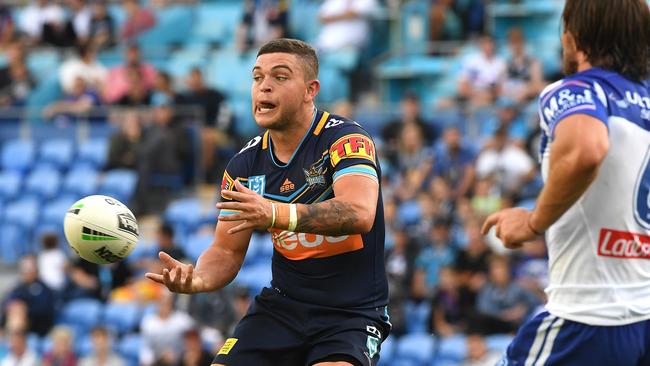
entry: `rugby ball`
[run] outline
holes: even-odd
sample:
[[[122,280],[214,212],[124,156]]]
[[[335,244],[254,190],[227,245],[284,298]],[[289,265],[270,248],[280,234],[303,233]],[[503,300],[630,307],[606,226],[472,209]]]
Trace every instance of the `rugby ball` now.
[[[124,260],[133,250],[137,242],[139,233],[136,218],[126,205],[111,197],[100,195],[92,195],[79,200],[70,207],[66,214],[64,221],[64,230],[66,238],[71,248],[83,259],[98,264],[107,264]]]

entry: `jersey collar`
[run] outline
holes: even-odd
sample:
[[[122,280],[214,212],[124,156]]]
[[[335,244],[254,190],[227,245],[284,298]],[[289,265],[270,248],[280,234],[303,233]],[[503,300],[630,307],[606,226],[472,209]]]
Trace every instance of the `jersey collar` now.
[[[268,149],[270,157],[272,161],[277,167],[281,168],[285,168],[290,165],[297,153],[300,149],[309,135],[310,135],[312,131],[319,112],[314,106],[313,119],[308,129],[303,136],[299,144],[296,148],[288,162],[284,164],[279,163],[275,158],[271,141],[271,137],[269,133],[265,133],[266,142],[268,145]]]

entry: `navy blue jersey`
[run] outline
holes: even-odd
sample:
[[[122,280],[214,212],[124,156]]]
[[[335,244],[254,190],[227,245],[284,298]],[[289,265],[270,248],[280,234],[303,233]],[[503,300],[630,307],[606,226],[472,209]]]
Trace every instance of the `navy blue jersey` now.
[[[321,202],[334,197],[333,182],[346,174],[363,174],[375,179],[382,176],[373,141],[365,130],[356,122],[321,111],[316,110],[309,130],[288,162],[282,163],[274,156],[272,143],[268,131],[252,139],[229,163],[224,174],[221,190],[233,190],[236,179],[267,199],[274,202],[311,204]],[[366,234],[360,235],[328,236],[306,233],[288,233],[275,229],[270,229],[273,239],[274,253],[272,262],[273,286],[296,300],[333,307],[362,308],[386,306],[388,298],[387,283],[383,260],[384,244],[384,215],[380,187],[375,219],[372,229]],[[222,210],[221,215],[231,214],[231,211]]]

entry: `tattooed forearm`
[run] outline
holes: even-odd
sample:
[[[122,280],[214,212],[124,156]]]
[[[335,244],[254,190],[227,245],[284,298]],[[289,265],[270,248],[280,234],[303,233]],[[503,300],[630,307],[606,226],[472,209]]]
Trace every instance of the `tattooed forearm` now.
[[[346,235],[359,233],[358,224],[360,219],[353,204],[334,200],[330,200],[316,204],[298,205],[298,224],[295,230],[297,232],[336,236],[341,235]]]

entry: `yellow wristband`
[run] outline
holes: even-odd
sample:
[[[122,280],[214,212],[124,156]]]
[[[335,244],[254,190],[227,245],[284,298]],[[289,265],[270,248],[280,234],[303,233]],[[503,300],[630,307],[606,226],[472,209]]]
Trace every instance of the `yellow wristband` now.
[[[276,218],[276,207],[274,202],[271,202],[272,208],[272,221],[270,225],[271,228],[273,228],[275,224]]]
[[[289,216],[289,224],[287,228],[288,231],[293,232],[297,226],[297,208],[296,204],[290,204],[289,207],[290,211]]]

